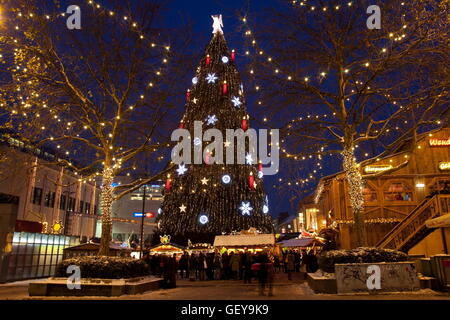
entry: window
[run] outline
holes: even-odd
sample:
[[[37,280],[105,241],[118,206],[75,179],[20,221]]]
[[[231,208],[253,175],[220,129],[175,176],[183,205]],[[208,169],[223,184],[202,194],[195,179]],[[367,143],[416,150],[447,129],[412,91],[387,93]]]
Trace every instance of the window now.
[[[146,200],[161,200],[162,198],[162,190],[164,186],[162,183],[158,184],[146,185]],[[143,198],[144,186],[141,186],[140,188],[131,193],[131,200],[141,200],[141,202]]]
[[[73,212],[74,210],[75,212],[75,198],[71,197],[68,198],[68,202],[67,211]]]
[[[83,213],[84,206],[84,202],[81,200],[80,199],[79,206],[79,212],[82,213]]]
[[[377,201],[377,195],[376,190],[375,190],[367,183],[366,183],[363,189],[364,201],[367,202],[372,202]]]
[[[402,182],[394,182],[387,185],[387,186],[384,190],[384,197],[385,201],[412,201],[412,190],[409,186]]]
[[[94,215],[98,215],[98,210],[97,205],[94,205]]]
[[[67,197],[66,196],[61,194],[60,198],[60,202],[59,209],[61,210],[65,210],[66,208],[66,201]]]
[[[34,204],[40,205],[42,200],[42,192],[43,192],[42,188],[40,188],[34,187],[31,202]]]
[[[86,214],[90,214],[90,203],[87,203],[86,201],[85,206],[85,212]]]
[[[54,207],[55,199],[55,192],[52,192],[50,191],[46,193],[45,198],[44,205],[47,207],[49,207],[53,208]]]

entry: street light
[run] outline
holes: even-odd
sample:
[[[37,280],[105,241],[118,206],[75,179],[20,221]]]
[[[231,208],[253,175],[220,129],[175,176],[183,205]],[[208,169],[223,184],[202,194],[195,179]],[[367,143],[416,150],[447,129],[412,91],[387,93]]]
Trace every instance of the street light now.
[[[145,210],[146,192],[146,186],[144,183],[143,188],[144,186],[143,195],[142,207],[141,226],[140,253],[140,259],[144,258],[143,257],[143,251],[144,239],[143,241],[144,235],[144,226]]]

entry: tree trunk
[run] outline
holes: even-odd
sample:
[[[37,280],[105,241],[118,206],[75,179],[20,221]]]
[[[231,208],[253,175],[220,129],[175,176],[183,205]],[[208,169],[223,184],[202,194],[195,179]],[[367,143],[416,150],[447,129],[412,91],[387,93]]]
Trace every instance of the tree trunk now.
[[[363,194],[363,180],[360,172],[354,157],[354,153],[352,147],[347,147],[343,152],[343,166],[349,186],[350,201],[352,209],[354,220],[354,224],[356,240],[357,247],[366,246],[366,241],[365,226],[363,214],[364,197]]]
[[[100,207],[101,205],[102,219],[102,227],[101,240],[99,252],[99,255],[104,256],[109,256],[109,245],[112,239],[112,229],[111,208],[113,200],[113,168],[109,166],[105,166],[103,173],[102,182],[101,195],[100,193],[101,200]]]

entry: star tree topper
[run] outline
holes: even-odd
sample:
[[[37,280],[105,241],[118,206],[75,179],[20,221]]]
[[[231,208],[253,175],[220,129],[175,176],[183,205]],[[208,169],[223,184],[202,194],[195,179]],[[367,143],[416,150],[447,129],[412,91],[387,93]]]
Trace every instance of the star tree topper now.
[[[221,14],[219,15],[213,15],[211,16],[213,20],[213,31],[212,33],[214,34],[218,32],[222,33],[223,35],[223,29],[222,31],[223,24],[222,20],[222,16]]]

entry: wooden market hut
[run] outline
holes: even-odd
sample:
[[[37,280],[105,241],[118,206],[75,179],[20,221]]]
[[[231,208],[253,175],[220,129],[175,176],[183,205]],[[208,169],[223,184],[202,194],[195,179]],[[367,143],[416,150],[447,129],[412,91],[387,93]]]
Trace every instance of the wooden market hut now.
[[[250,233],[246,234],[226,235],[219,235],[215,237],[214,244],[214,248],[220,251],[224,250],[231,251],[243,251],[247,250],[252,252],[265,250],[263,249],[272,250],[275,246],[275,234],[267,234]]]
[[[294,238],[283,241],[276,243],[279,245],[283,248],[296,249],[308,249],[314,247],[320,247],[324,244],[321,241],[315,238]]]
[[[165,243],[161,243],[152,247],[148,248],[150,256],[151,255],[156,254],[160,254],[171,255],[176,254],[178,255],[183,253],[186,248],[182,246],[169,242]]]
[[[390,152],[360,163],[360,169],[364,179],[364,216],[366,224],[367,245],[396,249],[415,254],[433,255],[448,252],[450,244],[450,232],[449,223],[435,224],[428,222],[429,227],[425,226],[427,221],[449,213],[450,199],[450,127],[419,134],[416,139],[405,139],[394,145]],[[334,225],[339,231],[339,248],[355,248],[353,225],[353,216],[350,204],[347,179],[343,171],[321,179],[316,190],[314,203],[309,203],[309,210],[313,212],[317,230]]]
[[[100,244],[94,243],[85,243],[78,245],[74,246],[63,249],[63,259],[84,256],[94,256],[98,255],[99,247],[100,249]],[[109,256],[126,257],[130,257],[132,249],[122,247],[114,244],[110,244],[109,249]]]

